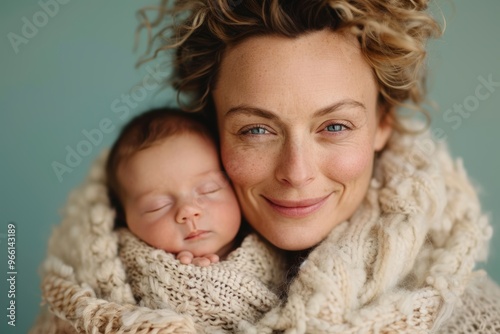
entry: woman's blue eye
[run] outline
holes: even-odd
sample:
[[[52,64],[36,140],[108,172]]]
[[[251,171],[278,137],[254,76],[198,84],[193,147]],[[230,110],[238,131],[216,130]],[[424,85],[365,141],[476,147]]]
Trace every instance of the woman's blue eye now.
[[[244,134],[257,135],[266,134],[268,132],[265,128],[261,127],[255,127],[248,129],[245,132],[244,130]]]
[[[338,132],[344,130],[346,127],[344,125],[336,123],[337,124],[331,124],[326,127],[326,130],[332,132]]]

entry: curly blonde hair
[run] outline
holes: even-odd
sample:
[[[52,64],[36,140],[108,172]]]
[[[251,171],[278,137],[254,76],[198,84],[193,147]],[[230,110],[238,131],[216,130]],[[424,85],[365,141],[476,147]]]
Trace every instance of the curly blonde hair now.
[[[152,54],[145,61],[156,58],[161,51],[174,51],[171,83],[176,90],[178,103],[185,111],[205,111],[214,116],[214,109],[211,92],[216,85],[220,64],[226,48],[253,36],[272,34],[292,38],[308,32],[326,29],[354,34],[359,42],[362,53],[376,75],[380,91],[380,103],[393,119],[395,129],[404,130],[395,114],[395,107],[404,106],[423,112],[428,121],[430,116],[422,106],[426,95],[425,82],[426,72],[424,60],[426,55],[426,42],[431,37],[438,37],[441,33],[440,25],[427,13],[428,0],[265,0],[178,0],[174,1],[162,0],[158,7],[143,8],[139,13],[142,21],[138,31],[147,28],[149,39],[147,55]],[[147,10],[156,10],[159,16],[152,22],[147,17]],[[157,26],[161,29],[153,36],[152,32]],[[182,96],[187,96],[187,103],[182,102]]]

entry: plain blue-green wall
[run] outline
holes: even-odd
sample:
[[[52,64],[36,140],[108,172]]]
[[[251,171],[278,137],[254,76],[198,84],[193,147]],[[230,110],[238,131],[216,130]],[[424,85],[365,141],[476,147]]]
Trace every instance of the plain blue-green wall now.
[[[122,100],[148,74],[147,67],[154,68],[153,63],[136,71],[134,64],[140,54],[132,52],[134,31],[137,24],[135,10],[154,1],[142,2],[130,0],[84,1],[69,0],[43,22],[42,6],[36,1],[6,0],[0,6],[0,94],[2,105],[0,121],[1,162],[0,237],[0,279],[0,333],[25,333],[34,321],[40,300],[38,268],[45,255],[47,243],[53,225],[59,222],[58,210],[63,206],[68,192],[81,182],[92,159],[115,138],[118,128],[132,115],[153,106],[173,103],[171,91],[160,93],[143,89],[145,96],[132,95],[129,107]],[[496,86],[487,98],[473,105],[476,89],[481,82],[479,77],[500,83],[500,20],[500,0],[458,1],[442,0],[437,3],[447,18],[447,29],[443,38],[430,45],[430,65],[429,88],[431,98],[439,104],[442,113],[434,113],[435,128],[440,128],[440,134],[447,137],[454,155],[463,157],[470,176],[482,190],[481,197],[485,210],[491,213],[493,223],[500,231],[500,148],[500,87]],[[51,167],[54,161],[64,163],[67,146],[73,148],[86,137],[81,131],[95,129],[104,118],[114,130],[104,135],[102,142],[92,147],[90,155],[84,158],[72,171],[58,178]],[[7,279],[6,227],[9,222],[15,222],[17,235],[16,328],[7,325]],[[494,235],[487,270],[500,283],[499,231]],[[23,37],[23,26],[35,19],[41,27],[36,31],[24,30],[28,37],[14,48],[9,38]],[[454,104],[469,103],[470,112],[462,116],[453,110]]]

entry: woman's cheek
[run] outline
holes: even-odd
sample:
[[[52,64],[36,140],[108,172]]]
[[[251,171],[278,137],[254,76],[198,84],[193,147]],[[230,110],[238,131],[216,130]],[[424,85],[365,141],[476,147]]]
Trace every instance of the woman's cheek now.
[[[355,182],[365,178],[371,175],[373,159],[373,152],[367,149],[349,149],[344,152],[339,152],[334,156],[330,156],[329,160],[326,165],[332,178],[345,185],[350,182]]]
[[[266,175],[264,168],[266,164],[266,152],[261,152],[258,149],[240,146],[238,147],[224,147],[223,145],[221,152],[222,161],[227,174],[236,188],[251,186],[259,182]]]

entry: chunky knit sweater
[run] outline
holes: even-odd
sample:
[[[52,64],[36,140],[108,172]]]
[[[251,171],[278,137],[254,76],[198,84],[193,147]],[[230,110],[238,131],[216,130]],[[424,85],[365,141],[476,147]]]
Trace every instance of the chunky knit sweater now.
[[[256,238],[242,246],[243,254],[252,255],[250,260],[230,260],[225,264],[196,270],[201,274],[172,283],[173,276],[164,269],[174,259],[149,261],[159,254],[149,250],[143,262],[140,257],[126,259],[123,246],[127,237],[113,230],[113,213],[106,195],[103,169],[104,155],[95,163],[83,185],[72,193],[65,208],[63,221],[54,231],[49,244],[48,256],[43,266],[42,292],[46,308],[33,328],[31,333],[201,333],[206,332],[283,333],[500,333],[500,288],[481,271],[475,269],[476,263],[486,258],[488,241],[493,232],[487,218],[482,214],[476,193],[469,181],[460,162],[452,160],[443,144],[435,144],[426,134],[420,136],[394,133],[384,151],[376,158],[373,177],[365,199],[352,217],[334,228],[328,237],[311,251],[288,287],[286,298],[278,300],[275,294],[276,282],[287,274],[280,264],[279,252]],[[189,296],[177,295],[178,284],[183,285]],[[215,273],[223,267],[227,274],[217,281]],[[217,312],[211,314],[208,305],[217,308]],[[187,298],[184,304],[174,298]],[[212,322],[205,323],[205,316],[211,317]]]

